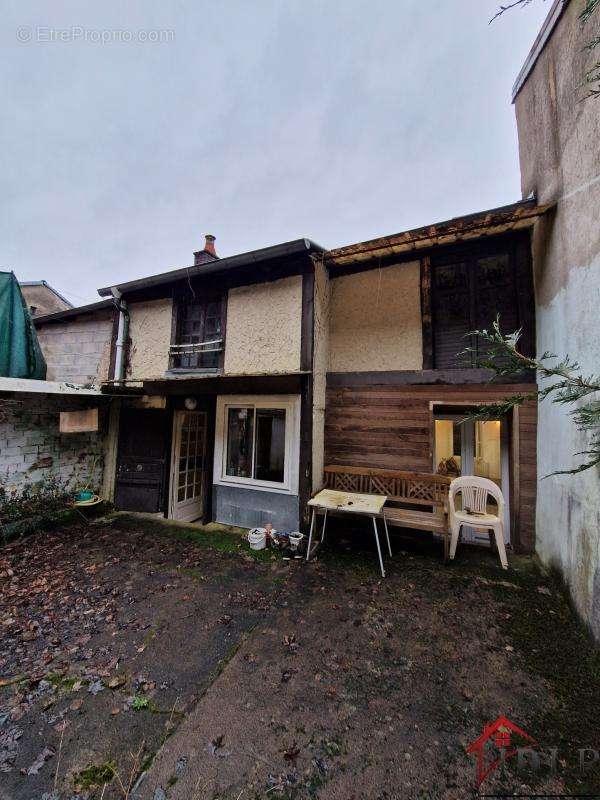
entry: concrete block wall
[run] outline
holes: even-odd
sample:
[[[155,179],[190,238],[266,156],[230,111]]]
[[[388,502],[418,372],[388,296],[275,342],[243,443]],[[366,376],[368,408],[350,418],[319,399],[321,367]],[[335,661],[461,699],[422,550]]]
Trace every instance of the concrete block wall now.
[[[9,396],[0,396],[0,484],[9,491],[14,488],[19,495],[25,486],[38,483],[51,476],[56,476],[63,485],[73,489],[81,486],[87,482],[91,473],[91,488],[98,489],[102,486],[104,441],[108,416],[107,401],[101,400],[99,432],[64,434],[59,433],[59,412],[91,407],[99,403],[95,398],[69,397],[35,394],[21,394]]]
[[[112,326],[112,313],[109,309],[100,312],[58,322],[39,324],[37,328],[38,339],[48,367],[46,380],[98,385],[109,377],[109,372]]]

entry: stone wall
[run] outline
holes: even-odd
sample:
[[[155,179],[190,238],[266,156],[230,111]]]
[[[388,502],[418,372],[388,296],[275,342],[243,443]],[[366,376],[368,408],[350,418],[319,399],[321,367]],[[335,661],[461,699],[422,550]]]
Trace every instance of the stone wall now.
[[[8,491],[15,489],[19,495],[25,486],[39,483],[50,477],[56,477],[62,484],[71,488],[82,487],[91,478],[90,488],[98,490],[102,483],[103,463],[103,448],[108,412],[108,401],[89,397],[70,397],[36,394],[0,395],[0,484]],[[59,429],[59,412],[89,408],[99,404],[99,432],[71,434],[60,434]]]
[[[113,318],[111,309],[105,309],[98,312],[90,313],[61,321],[42,323],[38,323],[37,328],[38,339],[47,364],[47,381],[66,381],[79,384],[91,384],[98,385],[109,378],[109,372]]]

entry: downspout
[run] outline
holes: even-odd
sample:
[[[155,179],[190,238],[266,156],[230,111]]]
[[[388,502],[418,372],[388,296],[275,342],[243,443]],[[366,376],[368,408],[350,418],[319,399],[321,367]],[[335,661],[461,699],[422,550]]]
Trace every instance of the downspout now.
[[[126,302],[122,297],[121,293],[117,287],[112,287],[111,291],[115,304],[119,311],[119,318],[117,334],[115,345],[115,357],[114,380],[116,384],[122,384],[125,377],[125,348],[128,335],[129,321],[129,316]]]

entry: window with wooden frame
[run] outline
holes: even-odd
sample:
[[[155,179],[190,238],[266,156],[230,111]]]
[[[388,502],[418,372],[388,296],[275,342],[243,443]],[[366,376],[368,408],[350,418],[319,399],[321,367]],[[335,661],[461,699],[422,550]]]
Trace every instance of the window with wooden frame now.
[[[209,299],[186,298],[174,301],[174,316],[169,368],[174,371],[200,371],[215,372],[222,368],[224,351],[224,321],[225,299],[221,296]]]
[[[533,298],[531,287],[530,264],[527,251],[523,246],[524,240],[485,245],[451,252],[431,259],[431,297],[433,348],[433,367],[437,369],[459,369],[474,366],[475,354],[466,357],[458,355],[468,347],[474,347],[478,356],[484,355],[485,344],[479,341],[479,337],[468,335],[471,331],[490,328],[499,314],[502,333],[513,332],[521,327],[526,328],[524,339],[525,349],[530,350],[533,321]]]
[[[299,469],[299,448],[300,432],[299,395],[280,396],[218,396],[217,401],[214,472],[215,483],[225,485],[238,485],[246,488],[267,490],[294,494],[298,492]]]

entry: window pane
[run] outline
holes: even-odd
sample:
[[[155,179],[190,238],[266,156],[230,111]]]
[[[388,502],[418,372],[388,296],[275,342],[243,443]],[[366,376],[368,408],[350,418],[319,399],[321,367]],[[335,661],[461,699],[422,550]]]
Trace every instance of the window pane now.
[[[458,477],[461,473],[462,459],[461,459],[463,427],[451,420],[441,419],[435,419],[435,461],[438,474],[442,474],[447,475],[453,478]]]
[[[254,416],[254,408],[248,408],[229,408],[227,420],[227,446],[226,475],[230,476],[252,478],[252,451]]]
[[[284,483],[285,428],[285,409],[256,409],[256,441],[255,464],[255,479],[260,480]]]

